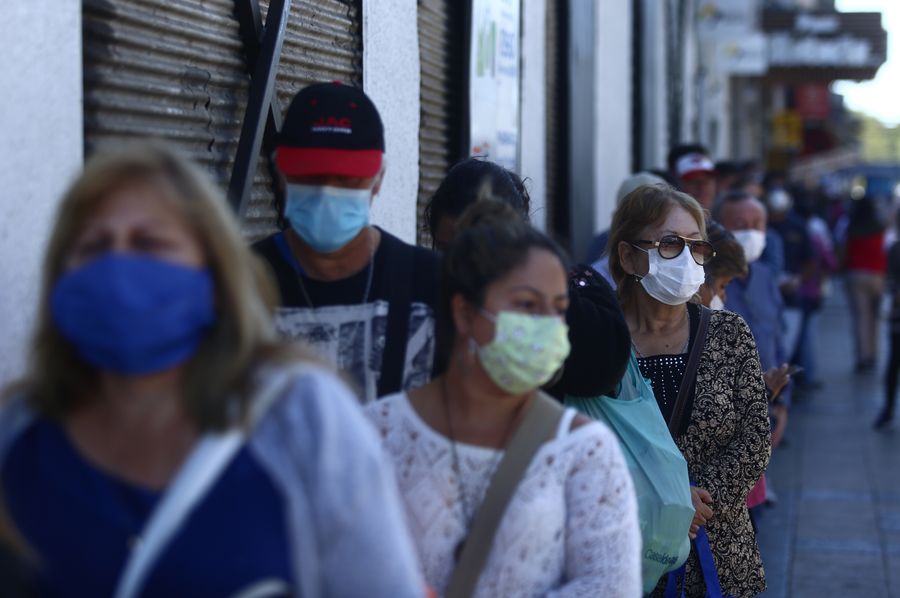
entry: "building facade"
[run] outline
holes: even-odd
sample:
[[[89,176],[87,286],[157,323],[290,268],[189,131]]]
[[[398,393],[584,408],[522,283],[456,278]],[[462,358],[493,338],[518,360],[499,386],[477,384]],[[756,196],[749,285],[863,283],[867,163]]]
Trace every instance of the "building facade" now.
[[[551,233],[579,259],[596,231],[608,227],[619,182],[637,169],[664,168],[668,147],[683,140],[707,143],[715,158],[766,156],[773,130],[768,120],[780,102],[790,108],[797,95],[779,90],[770,71],[770,7],[757,0],[181,0],[7,0],[12,14],[0,27],[13,55],[0,67],[9,88],[0,117],[9,137],[0,171],[5,194],[0,199],[0,316],[5,334],[0,341],[0,383],[20,373],[35,307],[41,257],[58,198],[88,155],[133,138],[162,137],[201,164],[229,195],[249,242],[279,227],[279,188],[270,157],[281,118],[293,94],[308,83],[336,80],[362,86],[377,104],[385,123],[387,176],[373,207],[373,221],[407,241],[429,245],[421,210],[453,162],[470,155],[482,155],[506,165],[527,180],[534,225]]]

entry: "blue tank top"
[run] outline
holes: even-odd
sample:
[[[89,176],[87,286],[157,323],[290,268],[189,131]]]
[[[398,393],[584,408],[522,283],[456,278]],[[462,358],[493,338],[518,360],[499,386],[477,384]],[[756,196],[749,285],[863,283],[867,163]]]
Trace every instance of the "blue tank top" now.
[[[40,417],[13,443],[1,474],[8,512],[16,528],[39,557],[40,596],[111,596],[131,550],[139,545],[141,531],[162,495],[102,472],[82,457],[59,424]],[[245,446],[235,457],[157,559],[143,588],[142,596],[229,596],[263,584],[294,588],[285,504],[275,485]]]

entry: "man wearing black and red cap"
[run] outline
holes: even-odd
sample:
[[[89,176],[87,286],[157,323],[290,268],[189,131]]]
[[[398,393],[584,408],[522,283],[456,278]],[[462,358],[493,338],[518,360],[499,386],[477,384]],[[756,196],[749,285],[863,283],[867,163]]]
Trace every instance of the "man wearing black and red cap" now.
[[[430,379],[434,352],[434,309],[436,305],[439,269],[435,253],[405,243],[369,222],[370,204],[380,190],[385,171],[383,126],[378,111],[361,89],[336,83],[312,85],[300,91],[291,103],[276,148],[276,164],[285,181],[284,216],[290,226],[254,246],[273,268],[283,300],[276,317],[277,328],[286,336],[305,340],[352,381],[364,403],[381,396],[424,384]]]

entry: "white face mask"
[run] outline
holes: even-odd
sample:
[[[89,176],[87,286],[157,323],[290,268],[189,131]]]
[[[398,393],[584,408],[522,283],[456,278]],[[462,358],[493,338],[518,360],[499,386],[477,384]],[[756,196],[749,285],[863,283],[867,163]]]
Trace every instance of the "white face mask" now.
[[[779,212],[787,211],[792,205],[792,199],[789,193],[783,189],[777,188],[770,191],[768,195],[768,204],[772,211]]]
[[[725,309],[725,304],[721,297],[717,294],[712,297],[709,304],[709,308],[714,311],[719,311]]]
[[[742,247],[748,264],[754,262],[759,259],[766,247],[766,235],[764,232],[752,229],[731,231],[734,237]]]
[[[684,304],[694,296],[705,281],[705,273],[703,267],[697,264],[690,252],[690,248],[686,245],[680,255],[671,259],[665,259],[659,256],[658,249],[642,250],[648,252],[649,262],[649,269],[647,274],[640,279],[640,283],[648,294],[656,300],[668,305],[677,305]]]

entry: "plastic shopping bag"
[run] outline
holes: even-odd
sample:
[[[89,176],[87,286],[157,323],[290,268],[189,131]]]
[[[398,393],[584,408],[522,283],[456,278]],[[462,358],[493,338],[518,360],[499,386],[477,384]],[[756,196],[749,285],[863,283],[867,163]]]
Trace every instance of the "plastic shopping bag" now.
[[[617,397],[601,396],[590,398],[566,397],[566,404],[593,418],[606,422],[617,435],[632,477],[636,491],[643,544],[642,561],[643,590],[649,593],[665,573],[678,569],[686,560],[690,551],[689,529],[694,515],[687,464],[673,440],[655,399],[649,383],[640,373],[636,359],[632,354]]]

